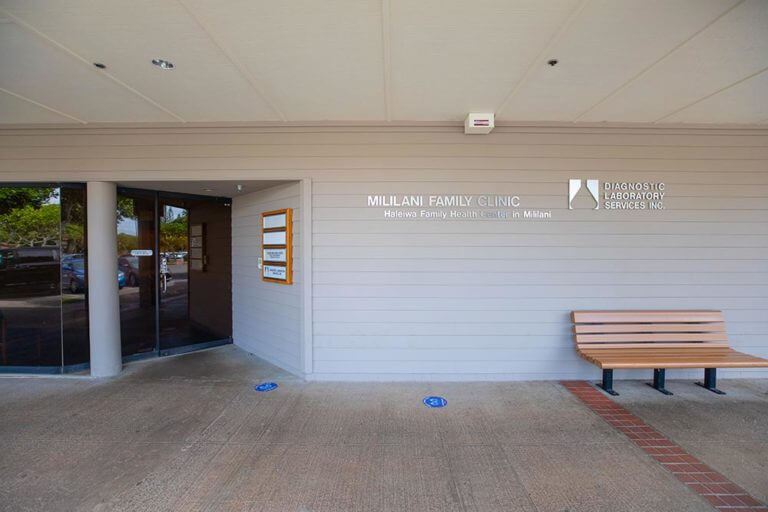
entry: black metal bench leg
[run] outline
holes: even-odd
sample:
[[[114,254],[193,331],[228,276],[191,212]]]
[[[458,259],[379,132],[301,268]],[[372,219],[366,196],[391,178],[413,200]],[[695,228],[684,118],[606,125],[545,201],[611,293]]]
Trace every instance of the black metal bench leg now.
[[[602,382],[600,386],[604,391],[610,395],[614,396],[618,396],[619,394],[613,390],[613,369],[603,369],[602,378]]]
[[[705,374],[703,383],[697,382],[696,384],[704,388],[717,394],[723,395],[727,393],[717,389],[716,384],[717,378],[716,374],[717,368],[705,368]]]
[[[669,391],[665,388],[665,369],[654,369],[653,383],[646,383],[655,389],[660,392],[666,395],[673,395],[673,393]]]

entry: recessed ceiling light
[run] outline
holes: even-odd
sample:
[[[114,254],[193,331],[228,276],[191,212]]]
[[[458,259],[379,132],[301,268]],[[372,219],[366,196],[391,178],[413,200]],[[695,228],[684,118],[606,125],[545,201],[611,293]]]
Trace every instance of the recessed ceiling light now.
[[[101,69],[106,69],[106,65],[102,63],[98,62],[94,62],[93,65],[98,68]]]
[[[175,65],[171,62],[163,59],[152,59],[152,64],[166,70],[174,69]]]
[[[213,189],[209,188],[204,188],[203,191],[208,192],[213,192]]]

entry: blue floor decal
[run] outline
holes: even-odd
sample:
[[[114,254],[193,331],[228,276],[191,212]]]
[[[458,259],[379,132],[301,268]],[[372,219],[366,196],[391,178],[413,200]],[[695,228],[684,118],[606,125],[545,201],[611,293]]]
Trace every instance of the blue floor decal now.
[[[271,391],[277,388],[279,384],[272,382],[264,382],[254,387],[255,390],[259,392],[266,392]]]
[[[423,403],[428,407],[435,408],[439,408],[443,407],[447,405],[447,401],[445,398],[438,396],[428,396],[423,399]]]

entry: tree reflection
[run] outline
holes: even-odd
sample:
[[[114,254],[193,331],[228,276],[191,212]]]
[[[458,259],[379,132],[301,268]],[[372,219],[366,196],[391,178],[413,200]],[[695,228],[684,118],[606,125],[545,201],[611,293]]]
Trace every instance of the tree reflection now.
[[[58,189],[25,187],[26,188],[0,188],[0,243],[2,247],[11,248],[53,246],[58,245],[60,236],[61,209],[58,199]]]

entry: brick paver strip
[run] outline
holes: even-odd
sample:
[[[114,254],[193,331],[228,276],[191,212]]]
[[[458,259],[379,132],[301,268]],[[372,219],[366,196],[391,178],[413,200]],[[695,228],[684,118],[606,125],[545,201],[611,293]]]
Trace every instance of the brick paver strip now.
[[[768,507],[750,495],[742,488],[715,471],[639,418],[601,392],[586,381],[562,381],[561,384],[602,418],[626,436],[685,484],[705,499],[715,508],[722,511],[742,512],[755,511],[768,512]]]

